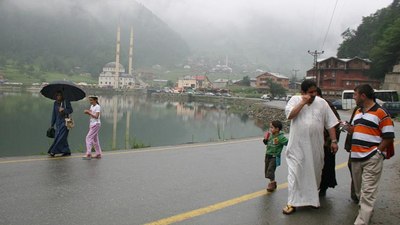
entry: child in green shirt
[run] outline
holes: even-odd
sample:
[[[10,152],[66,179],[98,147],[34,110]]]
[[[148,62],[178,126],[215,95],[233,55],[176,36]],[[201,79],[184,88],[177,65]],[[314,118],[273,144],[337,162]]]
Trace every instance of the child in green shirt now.
[[[267,191],[270,192],[274,191],[277,187],[275,179],[275,172],[276,168],[280,165],[280,157],[283,147],[288,144],[288,140],[281,131],[283,126],[281,122],[277,120],[270,122],[269,134],[264,137],[263,141],[266,146],[265,165],[265,178],[270,179],[270,183],[267,186]]]

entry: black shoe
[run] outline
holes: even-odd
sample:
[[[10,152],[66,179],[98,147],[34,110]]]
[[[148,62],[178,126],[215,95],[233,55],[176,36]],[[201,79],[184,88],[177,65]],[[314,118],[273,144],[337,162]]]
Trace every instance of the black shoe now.
[[[47,154],[51,157],[55,157],[55,153],[49,153]]]
[[[71,156],[71,153],[64,153],[60,156],[64,156],[62,157],[67,156]]]

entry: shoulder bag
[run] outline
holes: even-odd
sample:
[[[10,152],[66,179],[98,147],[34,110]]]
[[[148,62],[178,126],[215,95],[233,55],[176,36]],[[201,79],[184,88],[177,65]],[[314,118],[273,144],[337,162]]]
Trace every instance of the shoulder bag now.
[[[71,114],[66,114],[65,119],[65,126],[66,126],[68,130],[72,129],[75,125],[74,121],[70,115]],[[66,104],[64,100],[64,104],[66,108]]]

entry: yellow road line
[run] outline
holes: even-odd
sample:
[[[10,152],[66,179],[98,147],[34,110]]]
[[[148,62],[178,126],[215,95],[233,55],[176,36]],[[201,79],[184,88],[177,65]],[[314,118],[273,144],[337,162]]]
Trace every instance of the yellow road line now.
[[[192,218],[213,212],[228,207],[262,196],[271,194],[264,189],[262,190],[235,198],[208,206],[180,214],[145,224],[146,225],[166,225],[183,221]],[[288,182],[278,185],[277,190],[284,189],[288,187]],[[336,166],[336,170],[341,169],[347,166],[347,162],[342,163]]]
[[[145,224],[147,225],[165,225],[180,222],[192,218],[206,214],[226,208],[255,198],[270,194],[264,188],[263,190],[248,194],[235,198],[222,202],[211,205],[198,209],[190,211],[180,214]],[[194,145],[188,145],[147,150],[108,153],[107,155],[125,154],[129,153],[152,152],[170,150],[191,148],[207,146],[212,146],[233,143],[237,143],[251,141],[256,140],[256,138],[250,139],[218,143],[213,143]],[[24,159],[18,160],[0,161],[0,164],[7,163],[25,162],[49,160],[66,159],[61,157],[52,158]],[[347,162],[345,162],[335,166],[335,170],[341,169],[347,166]],[[285,183],[278,185],[277,190],[286,189],[289,183]],[[400,141],[397,141],[393,144],[398,145]],[[70,158],[76,158],[81,156],[76,156],[74,157],[67,157]]]
[[[159,148],[157,147],[145,150],[121,150],[114,152],[108,152],[104,153],[104,156],[112,155],[129,154],[134,154],[150,152],[155,152],[171,150],[187,150],[199,147],[215,146],[227,144],[233,144],[254,141],[254,140],[258,140],[261,138],[249,138],[251,139],[247,139],[235,140],[231,141],[231,140],[227,141],[211,143],[197,144],[190,144],[182,145],[167,147],[161,147]],[[0,160],[0,164],[18,163],[27,162],[43,161],[54,160],[58,160],[76,158],[80,158],[83,156],[83,152],[82,155],[71,156],[65,157],[46,157],[40,158],[39,156],[36,158],[26,158],[11,160]]]
[[[166,218],[156,221],[145,224],[146,225],[166,225],[183,221],[192,218],[213,212],[231,206],[259,197],[270,194],[265,189],[263,190],[248,194],[239,197],[215,204],[198,209],[187,212]],[[347,167],[347,162],[346,162],[336,165],[335,169],[338,170]],[[282,184],[278,186],[277,190],[287,188],[288,184],[287,182]],[[398,145],[400,141],[397,141],[393,144]]]
[[[177,215],[146,224],[147,225],[165,225],[178,222],[189,219],[195,217],[210,213],[224,208],[244,202],[259,197],[270,194],[271,193],[267,192],[264,188],[264,190],[259,191],[241,196],[236,198],[205,207]],[[288,183],[286,183],[278,185],[277,190],[287,188]]]

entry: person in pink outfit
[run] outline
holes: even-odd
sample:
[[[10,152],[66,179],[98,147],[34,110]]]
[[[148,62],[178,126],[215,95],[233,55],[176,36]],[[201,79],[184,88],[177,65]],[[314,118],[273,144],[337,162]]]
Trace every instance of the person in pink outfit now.
[[[101,158],[102,156],[102,152],[99,141],[98,134],[101,126],[100,117],[101,108],[98,102],[98,97],[96,96],[89,96],[90,108],[90,109],[83,110],[85,114],[89,115],[90,119],[89,131],[86,137],[86,153],[83,159],[88,160],[92,159],[91,151],[93,146],[97,154],[93,157],[95,158]]]

